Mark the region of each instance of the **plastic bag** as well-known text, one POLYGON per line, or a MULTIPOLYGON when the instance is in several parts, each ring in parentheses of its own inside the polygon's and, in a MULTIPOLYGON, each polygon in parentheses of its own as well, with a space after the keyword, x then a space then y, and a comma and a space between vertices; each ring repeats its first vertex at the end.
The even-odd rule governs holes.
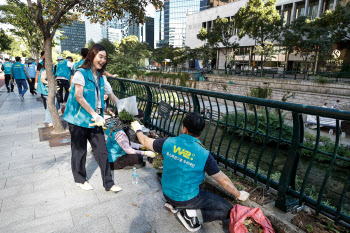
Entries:
POLYGON ((118 112, 120 112, 124 109, 133 116, 138 115, 138 110, 136 100, 136 96, 132 96, 127 98, 117 100, 117 106, 118 112))
POLYGON ((260 224, 263 228, 263 232, 266 233, 274 233, 274 231, 270 222, 268 218, 264 216, 263 212, 262 211, 259 207, 253 208, 248 207, 239 205, 237 204, 232 209, 230 215, 230 222, 229 229, 230 233, 245 233, 249 232, 245 226, 243 224, 244 220, 249 217, 253 218, 254 219, 256 223, 260 224))

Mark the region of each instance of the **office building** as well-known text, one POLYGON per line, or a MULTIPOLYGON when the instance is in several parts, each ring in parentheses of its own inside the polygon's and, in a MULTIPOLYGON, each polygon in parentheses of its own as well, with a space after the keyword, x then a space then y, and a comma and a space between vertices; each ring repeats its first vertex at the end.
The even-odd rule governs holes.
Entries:
POLYGON ((154 46, 154 18, 150 17, 147 17, 145 22, 144 24, 140 24, 139 29, 139 41, 142 43, 148 43, 151 49, 152 48, 153 50, 154 46))
POLYGON ((164 9, 156 11, 155 16, 155 30, 154 28, 155 36, 155 47, 161 47, 167 44, 171 45, 175 47, 184 47, 185 43, 186 33, 186 17, 187 15, 207 9, 207 0, 195 0, 191 1, 185 0, 164 0, 164 9))
POLYGON ((85 22, 76 21, 75 20, 71 26, 65 26, 61 29, 60 30, 62 34, 62 36, 67 37, 60 41, 61 51, 63 51, 67 50, 71 52, 75 52, 80 51, 80 49, 84 47, 86 43, 86 33, 85 22))
POLYGON ((98 42, 99 41, 102 39, 102 28, 100 24, 96 23, 91 23, 86 17, 85 21, 86 35, 86 43, 88 43, 90 41, 98 42))
MULTIPOLYGON (((204 45, 205 42, 197 39, 197 35, 201 28, 205 28, 209 31, 218 17, 231 19, 238 11, 240 7, 245 6, 248 0, 240 0, 215 7, 188 15, 186 19, 186 46, 193 48, 204 45)), ((345 5, 350 0, 277 0, 276 8, 280 13, 285 25, 288 25, 300 16, 307 16, 310 20, 314 19, 327 10, 335 9, 337 4, 345 5)), ((234 30, 233 35, 230 41, 233 42, 237 40, 240 46, 236 51, 226 51, 230 53, 234 52, 236 68, 242 68, 246 69, 251 68, 255 61, 258 63, 261 58, 253 53, 255 44, 255 41, 247 36, 239 40, 236 34, 236 30, 234 30)), ((276 51, 283 51, 285 52, 276 52, 276 55, 269 61, 265 63, 265 66, 276 68, 280 70, 301 71, 302 58, 298 55, 292 54, 287 54, 283 48, 277 44, 279 42, 274 42, 276 51)), ((219 52, 216 61, 216 67, 219 69, 224 69, 226 58, 224 53, 219 52)), ((308 70, 313 71, 315 63, 311 61, 307 68, 308 70)), ((220 49, 226 53, 225 48, 220 49)), ((341 52, 345 53, 346 49, 341 52)))

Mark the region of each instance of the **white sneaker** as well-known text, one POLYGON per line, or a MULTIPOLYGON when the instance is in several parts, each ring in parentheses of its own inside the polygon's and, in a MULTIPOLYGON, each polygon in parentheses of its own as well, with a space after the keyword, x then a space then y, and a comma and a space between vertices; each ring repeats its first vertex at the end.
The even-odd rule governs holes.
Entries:
POLYGON ((113 185, 110 189, 109 191, 116 192, 118 192, 122 190, 122 188, 116 185, 113 185))
POLYGON ((93 190, 93 188, 86 180, 83 184, 79 183, 76 183, 78 187, 79 187, 84 190, 89 191, 89 190, 93 190))
POLYGON ((19 95, 19 96, 21 100, 22 103, 24 100, 23 96, 21 95, 19 95))

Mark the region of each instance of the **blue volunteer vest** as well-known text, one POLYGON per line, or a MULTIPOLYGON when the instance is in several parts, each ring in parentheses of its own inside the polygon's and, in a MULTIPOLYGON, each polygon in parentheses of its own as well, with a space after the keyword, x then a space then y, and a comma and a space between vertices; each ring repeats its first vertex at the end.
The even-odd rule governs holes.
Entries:
POLYGON ((46 88, 44 84, 43 84, 41 80, 41 76, 42 72, 46 69, 42 68, 40 71, 38 79, 37 88, 37 93, 39 93, 43 95, 48 95, 48 88, 46 88))
POLYGON ((110 129, 107 129, 105 133, 108 136, 106 145, 108 152, 108 156, 109 162, 114 162, 121 156, 126 154, 115 139, 115 136, 118 131, 112 133, 111 134, 110 129))
MULTIPOLYGON (((75 85, 72 85, 69 95, 64 114, 63 119, 72 124, 86 128, 94 128, 94 126, 88 126, 94 121, 91 121, 92 117, 77 101, 75 95, 75 85)), ((91 107, 95 110, 95 106, 96 102, 95 95, 96 86, 95 86, 93 74, 91 69, 84 69, 80 68, 76 71, 80 71, 83 75, 85 80, 85 84, 83 92, 83 96, 91 107)), ((99 83, 102 106, 102 109, 104 109, 104 80, 102 76, 98 81, 99 83)), ((103 112, 102 115, 103 117, 103 112)))
POLYGON ((12 67, 14 79, 26 79, 26 77, 25 73, 23 69, 24 65, 19 62, 17 62, 13 64, 12 67))
POLYGON ((11 70, 12 64, 11 62, 5 62, 3 65, 4 69, 4 73, 7 74, 11 74, 11 70))
POLYGON ((76 72, 79 67, 84 63, 85 59, 83 59, 74 64, 73 69, 74 72, 76 72))
POLYGON ((67 66, 67 62, 69 61, 65 60, 62 60, 60 61, 59 61, 57 65, 57 69, 55 75, 55 77, 59 76, 67 78, 69 81, 71 77, 71 69, 67 66))
POLYGON ((175 201, 187 201, 195 197, 199 194, 199 186, 203 181, 205 177, 204 168, 209 155, 209 151, 205 149, 199 140, 187 134, 183 134, 177 137, 168 138, 163 145, 162 152, 164 158, 163 163, 162 188, 165 195, 175 201))
POLYGON ((34 61, 33 63, 27 64, 27 71, 30 77, 31 78, 35 78, 36 74, 36 64, 34 61))

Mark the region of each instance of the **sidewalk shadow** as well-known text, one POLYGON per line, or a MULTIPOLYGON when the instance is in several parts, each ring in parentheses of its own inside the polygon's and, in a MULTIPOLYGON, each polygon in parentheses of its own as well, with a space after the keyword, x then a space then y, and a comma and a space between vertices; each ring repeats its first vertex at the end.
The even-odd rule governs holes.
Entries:
POLYGON ((90 161, 87 161, 86 171, 88 179, 90 179, 96 170, 98 166, 98 164, 94 155, 93 151, 89 152, 87 152, 87 157, 88 159, 89 157, 90 161), (89 153, 92 158, 90 160, 89 156, 88 155, 89 153))

